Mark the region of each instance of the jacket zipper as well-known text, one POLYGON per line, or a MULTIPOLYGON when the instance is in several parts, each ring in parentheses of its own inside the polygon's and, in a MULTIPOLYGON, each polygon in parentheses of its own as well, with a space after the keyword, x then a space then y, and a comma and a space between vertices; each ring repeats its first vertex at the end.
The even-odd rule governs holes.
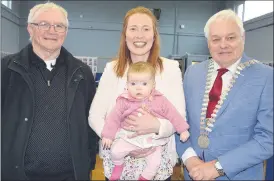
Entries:
MULTIPOLYGON (((25 169, 24 166, 24 159, 26 151, 27 146, 29 141, 30 133, 31 129, 29 129, 28 135, 27 142, 24 146, 23 157, 22 163, 23 161, 23 163, 21 167, 24 169, 25 169)), ((32 104, 33 102, 32 111, 32 118, 30 119, 31 123, 31 127, 32 127, 34 114, 35 110, 34 111, 35 103, 34 98, 34 94, 31 90, 30 88, 30 90, 32 93, 32 104)), ((27 71, 27 67, 23 65, 16 61, 13 61, 14 63, 24 68, 25 70, 26 71, 27 71)), ((27 83, 29 86, 29 87, 31 86, 27 83)), ((25 172, 23 172, 24 174, 25 176, 25 172)))
MULTIPOLYGON (((74 158, 72 152, 71 138, 69 137, 71 136, 70 133, 70 121, 69 116, 67 116, 68 126, 68 130, 69 140, 70 138, 69 142, 70 146, 70 150, 72 161, 74 171, 75 177, 76 181, 77 180, 77 176, 75 167, 75 163, 74 158)), ((73 71, 72 75, 69 79, 69 84, 67 85, 70 85, 72 79, 77 70, 81 68, 81 66, 79 67, 73 71)), ((67 114, 68 115, 70 115, 70 110, 66 110, 68 111, 67 114)), ((68 90, 68 87, 67 88, 68 90)))

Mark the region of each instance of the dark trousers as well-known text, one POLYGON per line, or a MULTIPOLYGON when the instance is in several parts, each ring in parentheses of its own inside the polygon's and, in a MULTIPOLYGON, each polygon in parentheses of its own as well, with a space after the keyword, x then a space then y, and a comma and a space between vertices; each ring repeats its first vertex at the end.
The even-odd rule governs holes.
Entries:
MULTIPOLYGON (((166 181, 171 181, 171 176, 165 180, 166 181)), ((105 177, 105 180, 108 181, 109 181, 109 179, 105 177)))

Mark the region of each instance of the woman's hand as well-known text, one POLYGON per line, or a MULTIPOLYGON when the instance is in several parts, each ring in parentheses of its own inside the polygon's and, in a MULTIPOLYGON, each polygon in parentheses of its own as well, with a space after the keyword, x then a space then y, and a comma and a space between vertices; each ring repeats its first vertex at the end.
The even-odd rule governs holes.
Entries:
POLYGON ((132 131, 136 132, 129 136, 127 137, 130 138, 137 137, 137 136, 151 133, 155 133, 157 134, 159 132, 160 124, 156 117, 155 117, 146 110, 139 108, 138 110, 134 112, 125 119, 125 126, 123 127, 125 130, 132 131))

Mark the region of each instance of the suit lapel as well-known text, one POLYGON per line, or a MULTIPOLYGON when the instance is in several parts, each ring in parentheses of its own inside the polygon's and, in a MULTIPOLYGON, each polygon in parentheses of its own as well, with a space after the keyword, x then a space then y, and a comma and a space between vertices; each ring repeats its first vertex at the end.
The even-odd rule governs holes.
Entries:
MULTIPOLYGON (((237 77, 236 81, 231 89, 228 94, 223 104, 219 110, 217 114, 217 119, 221 116, 224 111, 235 95, 243 84, 246 79, 247 79, 247 75, 245 75, 246 71, 248 71, 248 67, 247 67, 241 71, 241 75, 238 75, 238 79, 237 77)), ((241 63, 243 63, 247 61, 251 60, 251 58, 247 57, 244 53, 243 56, 240 62, 241 63)), ((220 123, 217 120, 216 124, 220 123)))
MULTIPOLYGON (((201 67, 197 68, 196 72, 194 73, 195 77, 192 75, 189 76, 189 78, 192 78, 196 80, 188 80, 189 83, 190 81, 189 85, 186 84, 184 88, 187 90, 186 93, 186 100, 188 100, 188 103, 186 104, 187 110, 193 117, 193 120, 197 120, 195 122, 195 126, 196 124, 197 128, 200 128, 200 118, 203 101, 205 91, 208 68, 209 60, 205 61, 200 64, 204 64, 201 67), (190 108, 192 107, 196 108, 194 109, 190 108), (194 106, 189 106, 189 105, 193 105, 194 106), (195 95, 195 97, 192 96, 195 95), (193 101, 194 98, 194 103, 193 101)), ((194 66, 200 66, 198 64, 194 66)))

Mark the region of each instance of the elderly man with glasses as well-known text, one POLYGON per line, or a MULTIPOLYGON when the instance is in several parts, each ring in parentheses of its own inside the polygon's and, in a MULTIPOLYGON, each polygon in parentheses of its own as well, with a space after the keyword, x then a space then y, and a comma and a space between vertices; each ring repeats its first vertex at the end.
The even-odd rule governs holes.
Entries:
POLYGON ((2 84, 1 91, 2 100, 1 104, 2 144, 1 156, 2 162, 2 179, 9 180, 89 180, 90 169, 93 169, 95 163, 97 135, 88 127, 88 111, 95 93, 96 88, 94 78, 91 69, 79 60, 78 60, 62 46, 66 37, 68 28, 68 20, 66 10, 56 4, 48 2, 44 4, 38 4, 31 9, 28 18, 28 24, 27 29, 30 35, 31 43, 24 48, 18 53, 4 57, 1 61, 1 80, 2 84))

